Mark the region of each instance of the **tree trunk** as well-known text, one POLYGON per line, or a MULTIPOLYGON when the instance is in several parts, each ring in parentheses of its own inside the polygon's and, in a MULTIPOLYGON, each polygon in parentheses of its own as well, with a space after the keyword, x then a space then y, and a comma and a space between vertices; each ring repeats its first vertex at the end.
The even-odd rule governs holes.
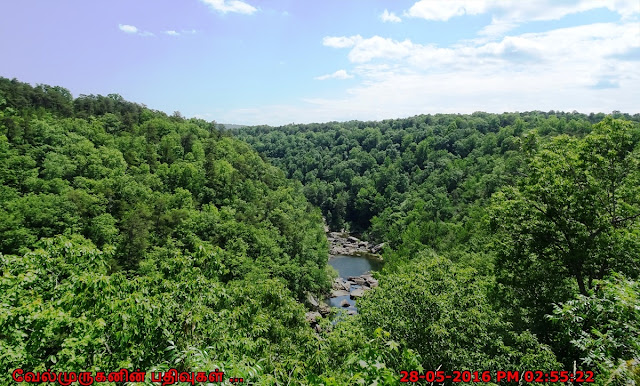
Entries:
POLYGON ((582 295, 587 296, 587 293, 582 273, 580 268, 576 268, 575 271, 575 275, 580 292, 582 295))

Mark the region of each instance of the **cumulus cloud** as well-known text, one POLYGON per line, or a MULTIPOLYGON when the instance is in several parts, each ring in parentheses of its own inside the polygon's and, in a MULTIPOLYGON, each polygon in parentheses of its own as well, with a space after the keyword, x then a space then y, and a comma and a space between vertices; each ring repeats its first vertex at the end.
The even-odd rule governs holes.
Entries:
POLYGON ((590 0, 575 0, 559 1, 555 0, 523 1, 514 2, 501 0, 450 0, 446 1, 436 0, 419 0, 405 13, 409 16, 431 20, 446 21, 453 17, 467 15, 476 15, 490 12, 502 19, 516 21, 557 20, 567 15, 599 8, 606 8, 625 17, 640 13, 640 4, 635 0, 616 0, 612 1, 590 0))
POLYGON ((487 9, 491 0, 449 0, 445 1, 437 0, 420 0, 413 5, 406 13, 408 16, 439 21, 446 21, 455 16, 470 15, 474 15, 484 13, 487 9))
POLYGON ((398 23, 402 21, 403 20, 392 12, 389 12, 386 8, 383 13, 379 16, 383 22, 387 22, 398 23))
POLYGON ((125 33, 136 34, 138 31, 137 27, 133 26, 134 25, 119 24, 119 29, 125 33))
POLYGON ((624 20, 640 13, 640 3, 636 0, 615 0, 611 1, 591 0, 575 0, 559 1, 553 0, 525 1, 483 0, 419 0, 410 9, 405 12, 405 16, 435 21, 446 21, 452 18, 467 15, 492 14, 492 23, 481 30, 480 34, 486 36, 499 36, 514 28, 520 24, 533 21, 541 21, 558 20, 568 15, 601 8, 606 8, 621 15, 624 20))
POLYGON ((599 57, 603 60, 618 55, 621 59, 640 46, 640 30, 634 22, 621 24, 615 23, 600 23, 536 33, 528 33, 515 36, 507 36, 497 41, 486 42, 478 41, 471 41, 447 47, 440 47, 430 44, 426 45, 415 43, 408 39, 401 41, 381 37, 376 35, 366 39, 359 35, 348 37, 326 37, 323 41, 326 46, 337 48, 351 48, 347 56, 352 63, 358 64, 376 61, 395 61, 418 70, 455 65, 459 67, 466 65, 473 67, 486 64, 492 60, 500 60, 504 66, 518 59, 529 59, 529 65, 536 67, 544 62, 557 63, 566 63, 575 58, 581 58, 577 61, 592 61, 599 57))
POLYGON ((420 17, 431 20, 445 20, 466 15, 490 14, 492 22, 481 31, 478 38, 445 45, 428 44, 415 40, 372 35, 326 36, 321 43, 326 47, 343 51, 350 64, 342 70, 315 78, 328 79, 351 76, 359 81, 346 82, 349 88, 331 98, 307 97, 298 104, 259 106, 223 112, 219 119, 231 122, 283 124, 293 122, 310 122, 357 119, 365 120, 401 117, 427 113, 471 113, 475 111, 502 112, 506 111, 557 110, 589 112, 609 112, 615 110, 637 113, 640 96, 640 73, 636 70, 640 57, 640 30, 637 16, 640 12, 638 0, 570 0, 555 2, 549 0, 514 2, 490 0, 415 1, 423 6, 405 12, 405 17, 420 17), (534 21, 557 20, 567 15, 598 8, 606 8, 621 15, 618 22, 597 23, 529 33, 508 33, 520 24, 534 21), (428 4, 436 8, 421 8, 428 4))
POLYGON ((345 48, 354 46, 358 42, 362 40, 362 37, 359 35, 348 37, 325 37, 323 40, 323 45, 326 46, 336 48, 345 48))
POLYGON ((633 54, 640 49, 640 31, 635 22, 623 23, 601 23, 505 37, 493 42, 466 41, 443 47, 375 36, 367 38, 359 36, 331 37, 322 41, 328 47, 344 49, 354 68, 345 69, 343 73, 356 76, 363 81, 333 98, 305 98, 301 105, 277 106, 266 106, 228 112, 224 119, 254 123, 282 124, 292 122, 310 122, 359 119, 383 119, 427 113, 471 113, 475 111, 502 112, 506 111, 555 110, 590 112, 608 112, 614 110, 638 112, 637 100, 640 100, 640 75, 635 68, 637 63, 633 54))
POLYGON ((347 37, 325 37, 322 42, 326 46, 336 48, 353 48, 348 55, 349 61, 364 63, 378 58, 397 59, 401 59, 409 55, 415 45, 408 39, 402 42, 398 42, 388 38, 384 38, 377 35, 367 39, 363 38, 359 35, 347 37))
POLYGON ((349 74, 346 70, 338 70, 332 74, 328 74, 316 77, 315 79, 319 80, 336 79, 348 79, 353 78, 353 75, 349 74))
POLYGON ((237 0, 200 0, 209 6, 214 10, 223 13, 229 13, 227 12, 245 14, 249 15, 254 13, 258 10, 255 7, 245 2, 237 0))
POLYGON ((164 32, 166 34, 170 36, 180 36, 180 33, 174 30, 168 30, 164 32))

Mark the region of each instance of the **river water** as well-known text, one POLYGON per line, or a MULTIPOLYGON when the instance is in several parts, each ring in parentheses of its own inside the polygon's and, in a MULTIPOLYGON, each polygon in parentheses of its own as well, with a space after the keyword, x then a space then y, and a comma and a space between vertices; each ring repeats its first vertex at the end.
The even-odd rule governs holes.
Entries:
MULTIPOLYGON (((327 263, 337 270, 340 277, 346 280, 350 276, 358 276, 378 270, 382 268, 383 262, 379 260, 361 256, 351 256, 340 255, 336 256, 332 256, 327 263)), ((349 310, 357 311, 355 300, 350 299, 349 295, 329 298, 329 305, 332 307, 337 307, 349 310), (340 304, 343 300, 348 300, 350 307, 341 307, 340 304)), ((351 291, 361 287, 357 285, 351 285, 351 291)))

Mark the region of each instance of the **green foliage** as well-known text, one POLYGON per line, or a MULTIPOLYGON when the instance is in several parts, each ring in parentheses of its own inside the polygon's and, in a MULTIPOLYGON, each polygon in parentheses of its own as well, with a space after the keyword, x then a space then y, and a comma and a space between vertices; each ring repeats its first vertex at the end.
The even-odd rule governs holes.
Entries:
POLYGON ((552 370, 558 365, 550 348, 540 344, 529 334, 518 335, 510 332, 510 327, 499 311, 493 309, 487 295, 491 284, 491 279, 479 275, 473 268, 457 265, 445 258, 426 252, 417 257, 412 263, 402 265, 397 271, 381 276, 381 287, 373 290, 359 303, 362 313, 361 320, 367 329, 381 328, 390 332, 393 339, 416 351, 422 359, 422 367, 433 370, 440 368, 448 372, 458 369, 478 370, 498 370, 506 368, 520 368, 524 365, 531 365, 531 368, 552 370))
POLYGON ((318 294, 328 291, 327 244, 319 212, 306 203, 301 185, 287 181, 281 171, 265 163, 248 145, 217 133, 212 123, 156 112, 128 102, 117 96, 83 96, 73 100, 66 90, 47 86, 35 87, 0 78, 3 99, 0 150, 0 382, 7 383, 12 368, 88 371, 164 367, 194 369, 215 362, 241 376, 267 383, 302 376, 307 350, 316 339, 305 319, 301 301, 309 291, 318 294), (211 346, 215 356, 189 362, 194 353, 209 352, 211 346))
POLYGON ((522 312, 523 321, 536 325, 539 331, 548 329, 541 316, 551 312, 553 302, 565 302, 577 293, 586 295, 596 282, 612 272, 621 272, 636 278, 640 270, 639 249, 640 199, 639 134, 630 123, 608 118, 593 127, 593 131, 581 140, 561 135, 531 154, 523 177, 516 187, 509 187, 494 196, 491 218, 492 227, 497 233, 496 243, 498 280, 502 286, 502 297, 522 312))
POLYGON ((426 115, 397 120, 242 128, 235 133, 249 145, 218 131, 216 123, 170 115, 124 100, 120 95, 72 97, 67 89, 0 78, 0 383, 8 383, 11 369, 107 371, 118 369, 209 371, 217 368, 248 383, 270 385, 293 384, 334 385, 399 384, 400 370, 553 370, 570 369, 574 360, 598 372, 598 383, 638 382, 638 267, 640 204, 638 150, 640 116, 616 115, 625 121, 594 114, 529 112, 516 114, 426 115), (385 269, 376 274, 380 285, 358 300, 359 316, 321 321, 316 332, 306 322, 303 302, 309 292, 320 296, 331 287, 321 214, 333 230, 348 229, 384 243, 385 269))
POLYGON ((561 337, 568 340, 577 349, 581 368, 593 369, 598 383, 605 384, 626 385, 640 382, 640 284, 635 280, 631 280, 619 274, 613 274, 603 280, 596 281, 594 288, 587 296, 579 294, 573 299, 555 306, 553 314, 550 319, 560 327, 561 337))

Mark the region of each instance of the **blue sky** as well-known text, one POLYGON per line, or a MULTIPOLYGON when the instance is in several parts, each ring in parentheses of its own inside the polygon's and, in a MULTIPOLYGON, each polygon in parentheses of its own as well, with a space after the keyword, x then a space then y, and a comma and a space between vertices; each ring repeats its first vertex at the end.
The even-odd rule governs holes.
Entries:
POLYGON ((554 110, 589 112, 640 112, 640 0, 411 0, 326 0, 321 2, 285 0, 58 0, 21 0, 0 4, 1 75, 27 82, 66 86, 74 95, 120 93, 124 98, 170 113, 177 111, 188 117, 194 116, 223 123, 272 124, 399 118, 425 113, 455 113, 554 110))

